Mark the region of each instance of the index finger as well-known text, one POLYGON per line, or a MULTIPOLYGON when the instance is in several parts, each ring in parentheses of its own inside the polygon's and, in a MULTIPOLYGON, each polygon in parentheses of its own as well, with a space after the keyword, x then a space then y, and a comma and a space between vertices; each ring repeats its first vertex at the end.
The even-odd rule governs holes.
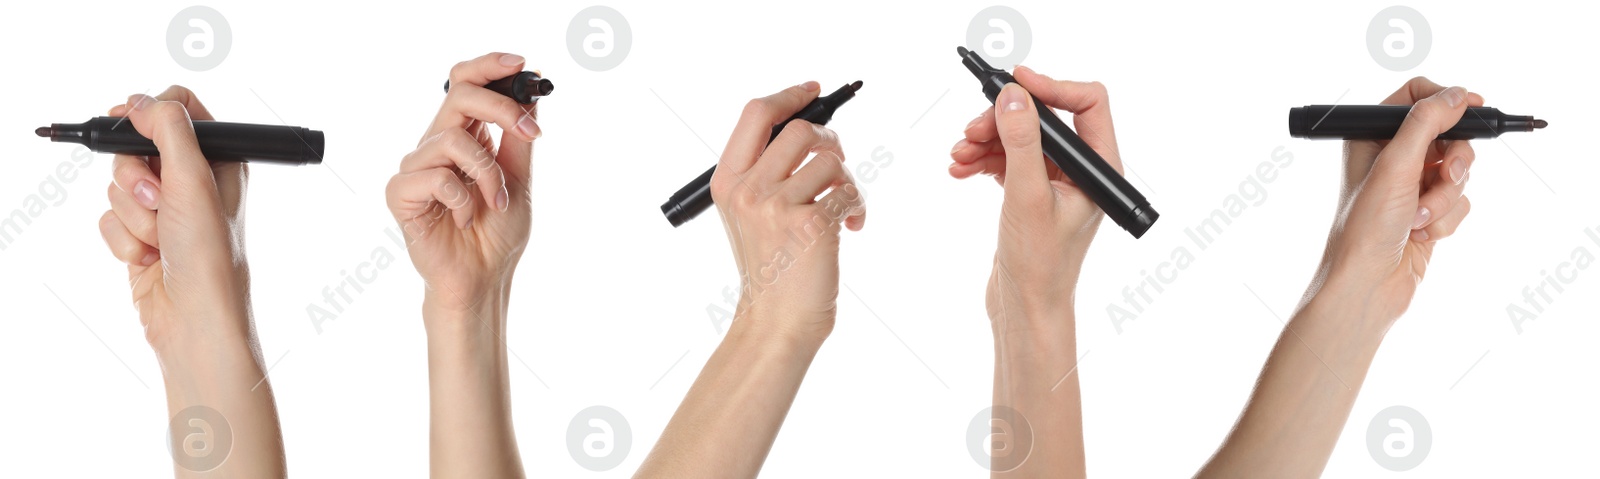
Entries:
MULTIPOLYGON (((1430 97, 1446 88, 1421 75, 1413 78, 1379 104, 1388 105, 1411 105, 1426 98, 1430 97)), ((1468 106, 1481 107, 1485 103, 1482 96, 1476 93, 1469 93, 1467 97, 1468 106)))
POLYGON ((1417 102, 1411 109, 1394 138, 1379 154, 1373 167, 1372 178, 1391 188, 1418 188, 1429 148, 1439 135, 1453 127, 1465 112, 1467 91, 1460 87, 1449 87, 1417 102))
POLYGON ((790 117, 819 95, 820 85, 812 80, 799 85, 791 87, 769 96, 752 100, 747 103, 720 159, 718 168, 731 168, 731 173, 741 175, 752 166, 765 148, 771 136, 771 129, 780 122, 790 117))
POLYGON ((1091 81, 1087 82, 1054 79, 1024 66, 1019 66, 1014 70, 1017 81, 1039 100, 1052 107, 1064 109, 1072 113, 1076 133, 1121 173, 1122 169, 1109 102, 1109 94, 1103 83, 1091 81))

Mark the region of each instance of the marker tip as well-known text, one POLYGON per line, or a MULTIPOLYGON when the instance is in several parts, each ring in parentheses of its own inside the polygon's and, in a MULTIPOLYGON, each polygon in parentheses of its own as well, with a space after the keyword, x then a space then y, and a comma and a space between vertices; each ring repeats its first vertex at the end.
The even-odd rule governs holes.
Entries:
POLYGON ((963 46, 958 46, 957 50, 958 54, 962 56, 966 56, 967 55, 969 51, 963 46))
POLYGON ((1549 123, 1545 120, 1537 120, 1537 119, 1532 122, 1534 129, 1540 129, 1545 128, 1549 123))
POLYGON ((50 137, 52 132, 51 127, 40 127, 35 130, 35 134, 40 137, 50 137))

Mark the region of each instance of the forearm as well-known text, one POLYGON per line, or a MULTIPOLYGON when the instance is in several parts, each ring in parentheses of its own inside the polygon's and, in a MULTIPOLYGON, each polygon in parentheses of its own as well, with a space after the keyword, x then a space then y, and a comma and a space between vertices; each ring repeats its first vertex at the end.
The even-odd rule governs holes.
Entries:
POLYGON ((1322 289, 1291 319, 1269 357, 1255 389, 1233 432, 1198 477, 1319 477, 1354 404, 1369 367, 1390 321, 1364 310, 1370 296, 1360 289, 1331 286, 1322 289))
POLYGON ((994 413, 991 422, 995 434, 1004 434, 991 443, 991 472, 995 478, 1052 477, 1084 477, 1086 473, 1077 354, 1075 343, 1075 322, 1069 301, 1047 308, 1008 308, 1010 317, 993 317, 995 325, 995 346, 994 413))
POLYGON ((507 350, 503 339, 506 321, 506 304, 504 295, 497 294, 467 310, 439 306, 457 300, 453 298, 431 298, 425 302, 424 318, 428 328, 428 346, 430 409, 430 464, 433 477, 521 477, 522 468, 511 417, 507 350))
POLYGON ((757 475, 793 402, 804 376, 823 340, 778 330, 762 323, 764 318, 746 317, 735 321, 719 347, 712 355, 635 477, 714 477, 749 478, 757 475))
POLYGON ((196 332, 219 334, 202 338, 186 338, 165 343, 160 355, 169 411, 173 457, 177 477, 286 477, 286 465, 282 437, 271 388, 253 339, 246 334, 218 333, 226 327, 196 332))

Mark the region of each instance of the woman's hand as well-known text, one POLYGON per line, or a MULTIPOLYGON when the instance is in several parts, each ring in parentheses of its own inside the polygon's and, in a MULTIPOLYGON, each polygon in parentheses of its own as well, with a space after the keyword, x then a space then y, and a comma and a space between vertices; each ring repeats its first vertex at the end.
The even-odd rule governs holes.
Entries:
POLYGON ((249 304, 249 273, 244 249, 242 200, 246 189, 249 168, 243 163, 225 161, 212 166, 200 153, 191 120, 212 120, 211 114, 188 89, 175 85, 156 97, 134 95, 108 112, 112 116, 126 116, 140 134, 152 139, 163 155, 158 157, 115 156, 113 182, 107 190, 111 208, 100 218, 101 234, 115 256, 128 265, 133 300, 146 330, 147 339, 160 356, 174 342, 201 342, 221 339, 241 344, 252 339, 249 304))
POLYGON ((1347 141, 1343 193, 1319 271, 1269 357, 1246 408, 1229 437, 1196 477, 1315 477, 1323 471, 1388 328, 1406 310, 1426 270, 1435 242, 1453 233, 1471 208, 1462 192, 1475 154, 1466 141, 1440 141, 1435 138, 1458 122, 1469 105, 1481 106, 1484 99, 1459 87, 1444 88, 1418 76, 1385 100, 1384 104, 1413 105, 1409 115, 1392 141, 1347 141))
POLYGON ((771 129, 817 97, 821 87, 814 81, 748 102, 716 169, 711 184, 712 195, 722 218, 741 278, 742 291, 737 318, 746 318, 752 312, 784 331, 820 341, 832 331, 839 280, 838 258, 841 226, 858 231, 864 224, 866 212, 863 197, 843 163, 844 156, 837 136, 829 129, 803 121, 790 122, 768 146, 771 129), (800 165, 811 153, 816 155, 804 166, 800 165))
POLYGON ((1417 76, 1381 103, 1395 105, 1414 105, 1403 126, 1392 141, 1346 141, 1345 173, 1340 204, 1318 276, 1307 298, 1329 283, 1361 296, 1369 307, 1366 316, 1384 330, 1405 311, 1426 271, 1435 243, 1454 233, 1472 207, 1463 192, 1475 154, 1468 141, 1435 140, 1438 135, 1455 125, 1469 106, 1482 106, 1484 98, 1459 87, 1445 88, 1417 76))
POLYGON ((387 189, 387 204, 407 239, 409 256, 426 284, 422 316, 428 332, 430 403, 430 467, 435 477, 522 477, 522 467, 512 424, 505 336, 510 286, 515 267, 529 240, 531 223, 530 168, 533 140, 541 136, 534 105, 523 105, 483 87, 487 83, 522 71, 525 59, 513 54, 493 53, 455 65, 450 74, 450 87, 445 100, 414 151, 406 155, 387 189), (491 137, 490 122, 502 129, 498 146, 491 137))
POLYGON ((455 65, 450 74, 451 87, 437 114, 421 138, 416 149, 401 159, 400 172, 391 178, 387 188, 387 204, 407 239, 409 255, 428 287, 424 309, 469 318, 500 303, 510 284, 515 267, 531 235, 530 166, 533 141, 541 135, 536 120, 536 105, 520 105, 509 98, 482 87, 489 82, 522 71, 525 59, 513 54, 493 53, 455 65), (494 144, 489 126, 492 122, 503 131, 498 145, 494 144))
POLYGON ((997 249, 985 300, 995 337, 994 420, 1010 428, 1036 431, 1004 452, 995 449, 990 466, 993 477, 1083 477, 1086 473, 1082 433, 1081 394, 1077 374, 1073 296, 1082 264, 1104 213, 1042 154, 1039 115, 1030 91, 1046 104, 1073 112, 1076 132, 1120 173, 1121 165, 1106 90, 1101 84, 1055 80, 1020 66, 1014 71, 1018 84, 1006 85, 991 107, 966 126, 965 137, 952 148, 950 174, 959 179, 982 173, 994 176, 1004 188, 997 249))
POLYGON ((634 477, 757 477, 816 352, 833 328, 839 281, 838 258, 841 226, 859 231, 865 220, 864 200, 843 164, 844 157, 835 133, 805 121, 790 122, 768 146, 771 129, 818 96, 819 84, 808 82, 747 104, 717 166, 711 183, 712 195, 725 226, 743 284, 736 319, 634 477))
POLYGON ((252 325, 249 273, 243 243, 243 198, 249 172, 245 164, 234 162, 211 164, 201 154, 191 120, 211 120, 211 115, 189 90, 175 85, 155 98, 140 94, 111 109, 110 116, 123 116, 162 153, 159 157, 115 156, 112 186, 107 191, 112 208, 100 220, 101 233, 115 256, 127 264, 133 300, 162 369, 172 431, 171 452, 178 477, 283 477, 287 467, 273 397, 252 325), (200 448, 188 441, 195 433, 206 438, 200 448))
POLYGON ((1007 85, 992 106, 967 125, 964 138, 953 145, 950 175, 963 179, 980 173, 992 176, 1005 188, 994 269, 989 284, 986 303, 997 328, 1030 327, 1019 322, 1025 319, 1052 320, 1071 313, 1072 293, 1091 241, 1104 215, 1097 205, 1080 190, 1041 152, 1038 114, 1030 92, 1046 104, 1072 112, 1075 129, 1085 142, 1121 173, 1122 168, 1106 89, 1098 82, 1059 81, 1020 66, 1014 72, 1019 84, 1007 85))

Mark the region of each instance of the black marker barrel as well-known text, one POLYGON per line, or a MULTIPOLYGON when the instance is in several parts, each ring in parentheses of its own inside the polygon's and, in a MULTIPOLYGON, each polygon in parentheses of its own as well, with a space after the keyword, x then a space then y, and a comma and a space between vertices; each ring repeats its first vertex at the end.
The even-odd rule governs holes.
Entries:
MULTIPOLYGON (((677 227, 687 222, 710 208, 714 203, 710 190, 710 184, 716 167, 712 166, 696 178, 678 190, 659 208, 672 226, 677 227)), ((789 118, 773 126, 769 139, 769 144, 776 139, 788 123, 797 120, 803 120, 819 125, 824 125, 828 123, 837 109, 853 97, 863 84, 860 80, 846 85, 828 95, 815 99, 789 118)))
MULTIPOLYGON (((524 71, 517 74, 489 82, 482 87, 508 97, 521 104, 531 104, 552 93, 554 88, 552 82, 531 71, 524 71)), ((444 85, 444 91, 449 92, 450 84, 448 79, 444 85)))
MULTIPOLYGON (((192 122, 201 152, 208 160, 299 165, 321 163, 324 149, 324 132, 300 127, 197 120, 192 122)), ((97 117, 81 124, 55 124, 37 129, 36 134, 56 142, 80 143, 94 152, 146 156, 155 156, 160 154, 153 142, 141 135, 126 118, 112 117, 97 117)))
MULTIPOLYGON (((1311 105, 1289 109, 1289 128, 1291 137, 1313 139, 1372 140, 1393 139, 1412 108, 1408 105, 1311 105)), ((1461 140, 1494 138, 1505 132, 1529 132, 1546 126, 1547 122, 1530 116, 1505 114, 1496 108, 1482 107, 1470 107, 1452 128, 1439 135, 1438 139, 1461 140)))
MULTIPOLYGON (((1118 225, 1137 238, 1142 237, 1160 216, 1131 184, 1060 119, 1049 106, 1036 98, 1034 102, 1040 118, 1041 144, 1044 154, 1118 225)), ((1005 84, 1016 82, 1014 77, 1005 71, 993 68, 974 52, 958 46, 958 52, 963 58, 963 63, 982 83, 985 95, 993 104, 1005 84)))

